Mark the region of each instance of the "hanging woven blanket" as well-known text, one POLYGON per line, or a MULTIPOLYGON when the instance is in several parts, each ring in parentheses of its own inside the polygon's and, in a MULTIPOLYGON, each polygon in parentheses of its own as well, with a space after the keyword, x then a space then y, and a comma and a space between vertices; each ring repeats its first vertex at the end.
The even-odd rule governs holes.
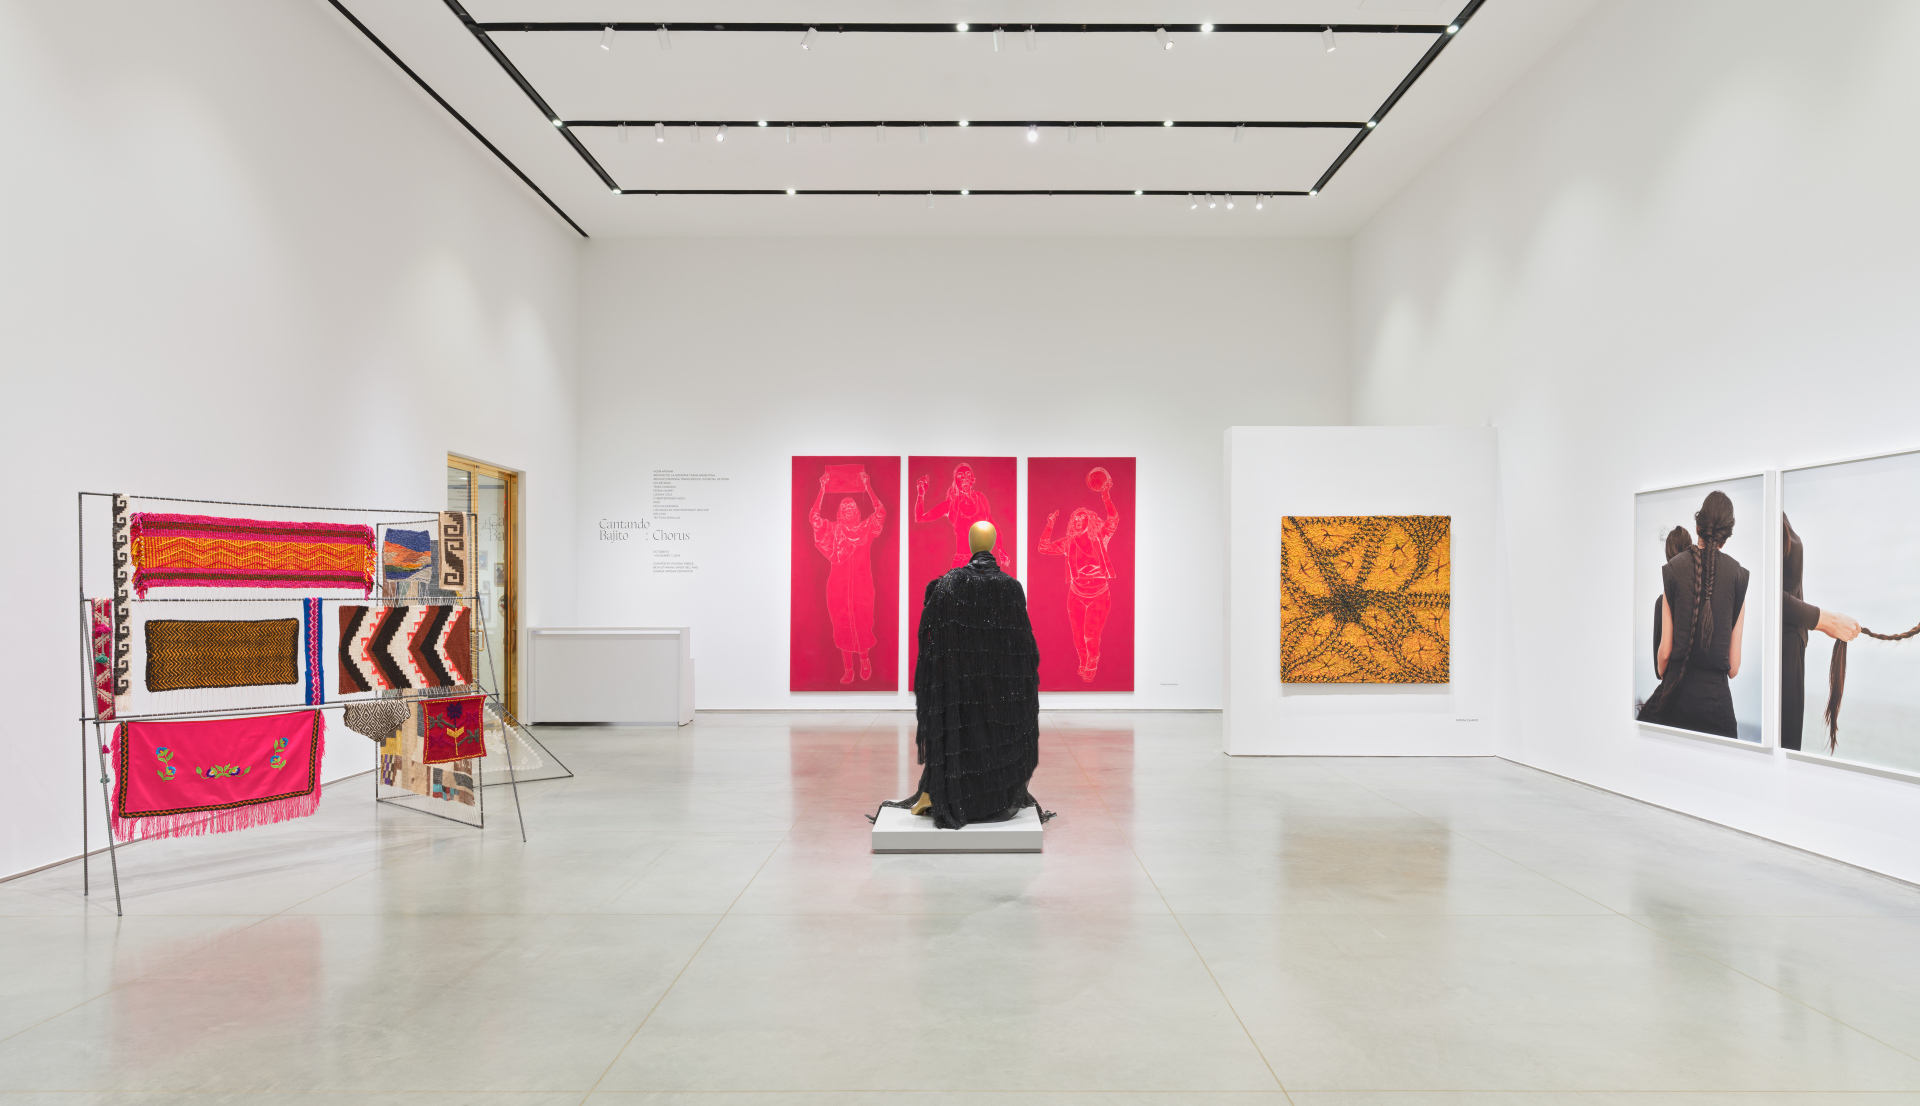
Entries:
POLYGON ((467 515, 462 512, 441 512, 439 524, 440 556, 440 586, 458 595, 467 595, 468 580, 467 515))
POLYGON ((386 606, 342 605, 339 609, 339 694, 384 690, 458 687, 473 683, 469 608, 462 606, 437 604, 386 606))
POLYGON ((433 765, 424 763, 426 721, 421 706, 432 700, 408 700, 406 723, 382 743, 379 758, 379 777, 382 784, 401 787, 418 795, 475 806, 475 782, 479 761, 471 758, 433 765))
POLYGON ((304 702, 310 706, 324 703, 323 633, 322 616, 323 600, 316 597, 302 599, 302 634, 301 643, 304 662, 304 702))
POLYGON ((431 532, 389 528, 384 531, 382 550, 382 574, 385 581, 391 583, 410 580, 432 570, 433 560, 431 532))
POLYGON ((275 715, 171 722, 125 722, 116 727, 110 751, 115 775, 112 804, 113 831, 122 840, 222 833, 315 814, 320 798, 319 769, 324 750, 324 723, 322 711, 302 711, 275 715))
POLYGON ((145 623, 146 689, 153 692, 200 688, 229 688, 299 683, 300 619, 256 620, 151 620, 145 623))
POLYGON ((376 565, 372 528, 363 525, 307 522, 284 522, 136 512, 131 519, 131 555, 134 588, 142 598, 153 587, 217 587, 319 589, 352 589, 371 595, 376 565))
POLYGON ((115 493, 113 500, 113 605, 112 648, 113 690, 116 700, 116 713, 128 709, 131 690, 132 619, 131 610, 132 591, 131 514, 129 497, 115 493))
POLYGON ((485 695, 420 699, 420 710, 425 723, 423 761, 429 765, 485 756, 485 695))
POLYGON ((90 623, 91 663, 96 717, 101 720, 112 720, 116 715, 113 679, 113 640, 114 602, 109 599, 88 600, 90 623))
POLYGON ((400 699, 382 699, 348 705, 344 711, 344 723, 350 729, 384 745, 409 718, 409 703, 400 699))

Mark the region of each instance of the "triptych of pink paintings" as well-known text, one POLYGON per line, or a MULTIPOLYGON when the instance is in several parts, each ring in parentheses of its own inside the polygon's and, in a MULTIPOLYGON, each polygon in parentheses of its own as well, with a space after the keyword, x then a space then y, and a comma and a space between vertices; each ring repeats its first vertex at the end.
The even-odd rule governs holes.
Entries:
POLYGON ((1125 457, 1028 458, 1026 519, 1019 518, 1015 457, 910 456, 903 482, 899 456, 793 457, 790 685, 792 691, 898 691, 903 685, 899 669, 900 535, 906 534, 908 605, 906 688, 911 686, 922 594, 929 582, 971 558, 966 534, 976 521, 992 521, 999 534, 994 554, 1002 570, 1018 577, 1024 559, 1029 611, 1039 646, 1041 691, 1132 691, 1134 662, 1135 458, 1125 457))

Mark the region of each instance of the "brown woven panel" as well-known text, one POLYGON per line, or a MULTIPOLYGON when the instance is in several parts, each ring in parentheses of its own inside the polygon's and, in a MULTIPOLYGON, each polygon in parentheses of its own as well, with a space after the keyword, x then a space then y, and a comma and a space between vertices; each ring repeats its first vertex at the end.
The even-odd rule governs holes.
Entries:
POLYGON ((299 618, 248 621, 200 620, 154 620, 146 623, 146 682, 149 692, 205 688, 224 688, 298 683, 299 618))

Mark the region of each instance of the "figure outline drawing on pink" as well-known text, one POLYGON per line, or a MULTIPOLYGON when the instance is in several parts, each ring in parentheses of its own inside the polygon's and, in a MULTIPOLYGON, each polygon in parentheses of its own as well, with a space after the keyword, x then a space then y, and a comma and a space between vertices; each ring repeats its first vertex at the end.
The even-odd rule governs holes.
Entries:
POLYGON ((1070 636, 1079 659, 1078 673, 1083 683, 1095 680, 1100 659, 1102 635, 1113 604, 1112 587, 1115 575, 1108 547, 1119 526, 1120 514, 1112 499, 1113 479, 1104 467, 1096 466, 1088 472, 1087 486, 1099 494, 1108 515, 1103 523, 1091 508, 1077 507, 1070 517, 1066 535, 1057 541, 1052 537, 1060 510, 1050 511, 1036 548, 1043 555, 1063 556, 1068 587, 1067 612, 1071 629, 1070 636))
MULTIPOLYGON (((968 537, 971 527, 979 521, 993 522, 990 506, 985 493, 977 488, 974 470, 970 463, 963 461, 955 466, 946 498, 931 509, 925 509, 924 502, 931 478, 923 474, 916 479, 912 518, 915 523, 932 523, 944 516, 950 520, 954 538, 954 552, 950 567, 958 567, 969 562, 972 555, 968 537)), ((1002 570, 1011 573, 1011 556, 1008 545, 995 547, 994 554, 1002 570)))
POLYGON ((834 643, 842 654, 843 668, 840 684, 853 684, 857 659, 859 680, 872 679, 871 651, 878 640, 874 630, 875 592, 870 548, 884 530, 887 512, 863 466, 835 465, 826 467, 819 479, 819 490, 809 515, 815 547, 831 565, 826 587, 828 608, 834 643), (837 475, 845 479, 857 467, 859 487, 869 497, 874 509, 863 521, 859 506, 851 496, 841 498, 833 520, 822 517, 821 510, 830 485, 837 475))

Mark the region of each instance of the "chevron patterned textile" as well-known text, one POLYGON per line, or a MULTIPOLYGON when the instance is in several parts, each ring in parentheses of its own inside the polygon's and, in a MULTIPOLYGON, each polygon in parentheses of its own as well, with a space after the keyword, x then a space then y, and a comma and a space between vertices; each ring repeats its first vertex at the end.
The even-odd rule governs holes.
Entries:
POLYGON ((197 587, 317 589, 353 589, 370 596, 377 566, 373 530, 365 525, 307 522, 284 522, 136 512, 131 519, 131 555, 134 590, 142 597, 153 587, 197 587))
POLYGON ((339 609, 339 693, 344 695, 383 690, 457 687, 474 683, 469 632, 471 611, 465 606, 435 604, 386 606, 342 605, 339 609))

